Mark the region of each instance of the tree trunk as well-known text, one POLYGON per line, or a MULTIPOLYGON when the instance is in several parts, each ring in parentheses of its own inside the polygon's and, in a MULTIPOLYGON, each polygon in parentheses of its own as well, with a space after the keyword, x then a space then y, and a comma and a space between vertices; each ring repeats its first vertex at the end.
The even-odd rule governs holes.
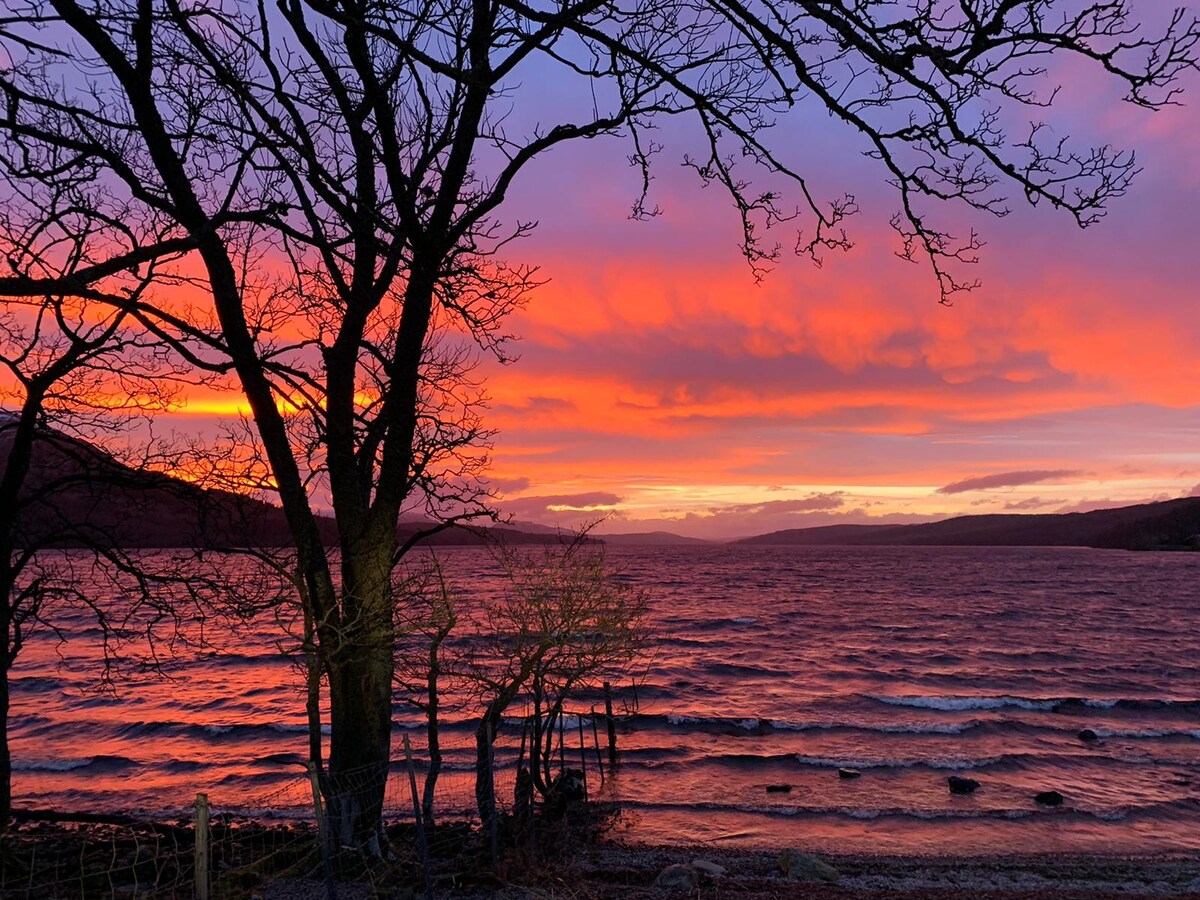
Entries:
POLYGON ((436 786, 442 766, 443 759, 440 747, 439 722, 439 709, 440 705, 439 684, 440 671, 439 656, 440 639, 435 638, 431 648, 427 690, 427 727, 429 766, 424 783, 422 803, 422 814, 426 826, 432 828, 434 824, 434 799, 436 786))
POLYGON ((500 705, 499 701, 493 701, 486 709, 477 729, 475 738, 476 748, 476 782, 475 789, 477 808, 482 825, 486 828, 496 813, 496 804, 493 765, 492 749, 503 711, 507 703, 500 705))
POLYGON ((8 717, 10 700, 9 685, 9 665, 6 659, 0 667, 0 834, 6 830, 12 806, 11 763, 8 735, 8 717))
POLYGON ((334 832, 343 843, 366 848, 381 855, 381 820, 390 755, 393 658, 390 628, 375 627, 363 634, 346 636, 328 663, 331 732, 329 766, 329 810, 334 832))
POLYGON ((303 646, 306 670, 306 709, 309 744, 309 760, 320 772, 323 768, 320 696, 320 690, 322 673, 321 662, 315 640, 315 631, 308 602, 304 606, 304 641, 303 646))

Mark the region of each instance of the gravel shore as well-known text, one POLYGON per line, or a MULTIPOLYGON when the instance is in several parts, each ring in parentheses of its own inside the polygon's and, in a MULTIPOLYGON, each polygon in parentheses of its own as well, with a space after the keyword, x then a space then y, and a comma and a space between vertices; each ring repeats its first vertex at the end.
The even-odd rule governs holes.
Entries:
POLYGON ((1200 855, 1137 858, 1094 856, 914 857, 855 855, 821 855, 841 875, 836 883, 795 882, 785 877, 778 864, 779 854, 773 851, 727 850, 708 847, 674 848, 631 845, 608 845, 581 852, 578 862, 587 883, 598 888, 597 892, 579 896, 658 896, 663 892, 651 886, 657 873, 670 864, 687 864, 696 859, 707 859, 727 869, 725 874, 698 887, 699 896, 756 898, 789 897, 949 898, 954 897, 1052 898, 1154 896, 1200 896, 1200 855), (617 890, 605 891, 605 882, 617 890))
MULTIPOLYGON (((486 877, 438 886, 437 897, 471 898, 591 900, 595 898, 742 898, 748 900, 775 898, 875 898, 893 900, 969 898, 1015 900, 1081 900, 1085 898, 1200 897, 1200 855, 1139 857, 1026 855, 993 857, 829 855, 819 857, 839 872, 836 883, 790 880, 779 868, 779 852, 705 847, 600 844, 546 866, 534 877, 515 872, 489 883, 486 877), (693 889, 668 889, 654 884, 662 871, 671 865, 690 867, 695 860, 705 860, 726 870, 718 877, 701 877, 693 889)), ((325 896, 318 885, 292 881, 269 884, 260 896, 265 900, 319 900, 325 896)), ((399 890, 395 898, 415 897, 408 888, 399 890)), ((343 887, 338 896, 358 896, 343 887)))

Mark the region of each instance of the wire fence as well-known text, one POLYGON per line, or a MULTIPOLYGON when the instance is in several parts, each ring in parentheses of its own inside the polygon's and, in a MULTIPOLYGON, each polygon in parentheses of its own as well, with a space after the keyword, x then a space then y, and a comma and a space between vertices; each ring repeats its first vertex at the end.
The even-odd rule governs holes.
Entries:
POLYGON ((446 884, 493 880, 502 858, 547 834, 562 837, 564 815, 579 815, 605 778, 605 760, 615 759, 615 745, 605 750, 609 720, 594 711, 560 716, 557 731, 531 761, 528 723, 495 736, 473 765, 445 765, 438 773, 427 804, 426 784, 434 764, 426 746, 412 746, 407 735, 387 766, 370 766, 334 773, 310 765, 307 771, 261 792, 197 793, 193 814, 167 823, 117 817, 17 816, 0 835, 0 897, 4 900, 88 900, 92 898, 194 898, 198 900, 282 896, 376 898, 406 886, 418 896, 434 897, 446 884), (538 775, 550 774, 548 793, 535 792, 533 767, 541 765, 538 775), (554 818, 553 828, 538 827, 549 815, 554 818))

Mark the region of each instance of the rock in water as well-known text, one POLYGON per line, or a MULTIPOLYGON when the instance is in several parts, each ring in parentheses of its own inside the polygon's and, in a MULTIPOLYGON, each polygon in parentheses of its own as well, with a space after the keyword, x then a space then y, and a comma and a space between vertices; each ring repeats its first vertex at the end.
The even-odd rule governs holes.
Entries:
POLYGON ((782 851, 778 859, 778 865, 781 871, 790 879, 801 881, 812 881, 835 882, 840 878, 839 872, 827 863, 815 856, 788 849, 782 851))
POLYGON ((855 779, 860 778, 862 773, 857 770, 849 768, 838 768, 838 775, 840 779, 855 779))
POLYGON ((766 793, 790 793, 792 790, 792 785, 788 784, 770 784, 766 786, 766 793))
POLYGON ((1059 806, 1064 802, 1064 798, 1062 794, 1054 789, 1036 794, 1034 798, 1037 803, 1050 806, 1059 806))
POLYGON ((668 866, 660 872, 654 883, 655 887, 667 890, 690 892, 698 888, 700 879, 697 870, 691 866, 679 864, 674 864, 668 866))
POLYGON ((951 776, 947 779, 950 793, 963 795, 970 794, 977 790, 980 786, 980 783, 974 779, 960 776, 951 776))
POLYGON ((697 872, 703 877, 712 880, 722 877, 726 872, 726 868, 709 860, 698 858, 692 861, 691 868, 697 872))
POLYGON ((1098 735, 1093 729, 1085 728, 1078 733, 1078 738, 1082 741, 1089 742, 1098 740, 1098 735))

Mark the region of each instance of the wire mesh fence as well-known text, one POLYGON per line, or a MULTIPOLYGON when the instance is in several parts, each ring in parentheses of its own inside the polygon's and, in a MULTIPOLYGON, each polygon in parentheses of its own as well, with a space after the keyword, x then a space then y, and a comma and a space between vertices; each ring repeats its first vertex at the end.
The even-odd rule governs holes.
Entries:
POLYGON ((271 791, 238 796, 229 807, 199 801, 194 815, 167 822, 81 816, 88 821, 70 821, 68 815, 53 815, 44 820, 25 815, 12 822, 0 839, 0 896, 6 900, 46 900, 118 897, 174 898, 206 897, 230 897, 245 896, 269 878, 305 873, 320 859, 312 810, 293 805, 305 783, 297 781, 271 791))
POLYGON ((606 722, 594 712, 561 715, 556 732, 534 757, 527 723, 509 727, 475 753, 475 762, 436 762, 423 740, 411 744, 407 734, 389 764, 333 772, 313 766, 265 790, 198 793, 192 813, 167 822, 96 816, 18 816, 0 835, 0 897, 5 900, 89 900, 93 898, 230 898, 271 897, 271 885, 303 882, 310 897, 379 897, 405 885, 419 896, 433 897, 444 884, 495 871, 502 856, 529 843, 539 814, 554 807, 558 834, 563 810, 594 792, 604 779, 606 722), (550 790, 534 790, 538 778, 550 790))

